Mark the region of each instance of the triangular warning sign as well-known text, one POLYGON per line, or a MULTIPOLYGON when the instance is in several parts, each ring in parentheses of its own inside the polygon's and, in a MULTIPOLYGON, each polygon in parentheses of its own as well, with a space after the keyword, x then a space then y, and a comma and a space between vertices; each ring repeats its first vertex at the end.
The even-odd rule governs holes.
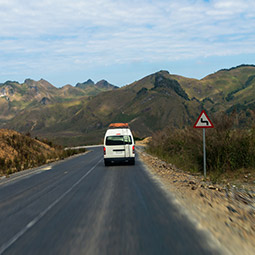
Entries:
POLYGON ((194 128, 213 128, 214 126, 206 113, 205 110, 202 110, 202 111, 193 127, 194 128))

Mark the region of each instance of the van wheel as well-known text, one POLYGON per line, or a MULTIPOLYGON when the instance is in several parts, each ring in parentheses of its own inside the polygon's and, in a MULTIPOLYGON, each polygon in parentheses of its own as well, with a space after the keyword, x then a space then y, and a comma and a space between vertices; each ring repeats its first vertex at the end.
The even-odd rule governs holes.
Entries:
POLYGON ((109 166, 110 164, 110 162, 106 160, 104 162, 105 166, 109 166))

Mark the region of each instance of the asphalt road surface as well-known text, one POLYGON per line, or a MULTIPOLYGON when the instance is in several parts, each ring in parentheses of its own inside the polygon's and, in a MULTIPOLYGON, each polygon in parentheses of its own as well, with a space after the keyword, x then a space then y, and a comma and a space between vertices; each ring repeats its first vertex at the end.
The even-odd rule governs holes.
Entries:
POLYGON ((0 254, 48 254, 107 254, 111 255, 118 254, 210 254, 221 254, 218 250, 210 247, 208 238, 191 223, 170 200, 156 183, 148 174, 141 161, 137 158, 135 166, 125 165, 104 166, 102 146, 97 148, 91 148, 91 152, 56 163, 6 179, 0 181, 0 254))

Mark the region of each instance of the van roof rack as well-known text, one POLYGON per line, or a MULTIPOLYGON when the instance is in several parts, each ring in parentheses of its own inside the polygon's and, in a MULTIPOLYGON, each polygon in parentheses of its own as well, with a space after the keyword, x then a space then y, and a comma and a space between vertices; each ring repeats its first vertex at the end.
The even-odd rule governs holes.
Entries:
POLYGON ((109 129, 120 128, 129 128, 129 127, 128 123, 112 123, 109 125, 109 129))

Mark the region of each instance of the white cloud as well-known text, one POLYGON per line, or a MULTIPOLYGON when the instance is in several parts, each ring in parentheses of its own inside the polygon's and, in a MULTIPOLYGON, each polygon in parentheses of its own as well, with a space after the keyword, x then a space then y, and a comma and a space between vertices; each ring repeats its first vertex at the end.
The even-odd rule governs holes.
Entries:
POLYGON ((20 63, 25 63, 28 68, 51 66, 54 68, 65 67, 73 68, 77 65, 87 65, 125 63, 140 61, 148 62, 178 59, 197 58, 207 56, 214 56, 255 53, 255 4, 253 0, 212 0, 208 2, 201 0, 181 0, 177 1, 165 0, 152 1, 146 0, 134 0, 130 1, 120 0, 97 0, 93 1, 83 0, 43 0, 39 1, 27 0, 0 0, 0 55, 1 61, 0 68, 6 60, 16 66, 20 63))

